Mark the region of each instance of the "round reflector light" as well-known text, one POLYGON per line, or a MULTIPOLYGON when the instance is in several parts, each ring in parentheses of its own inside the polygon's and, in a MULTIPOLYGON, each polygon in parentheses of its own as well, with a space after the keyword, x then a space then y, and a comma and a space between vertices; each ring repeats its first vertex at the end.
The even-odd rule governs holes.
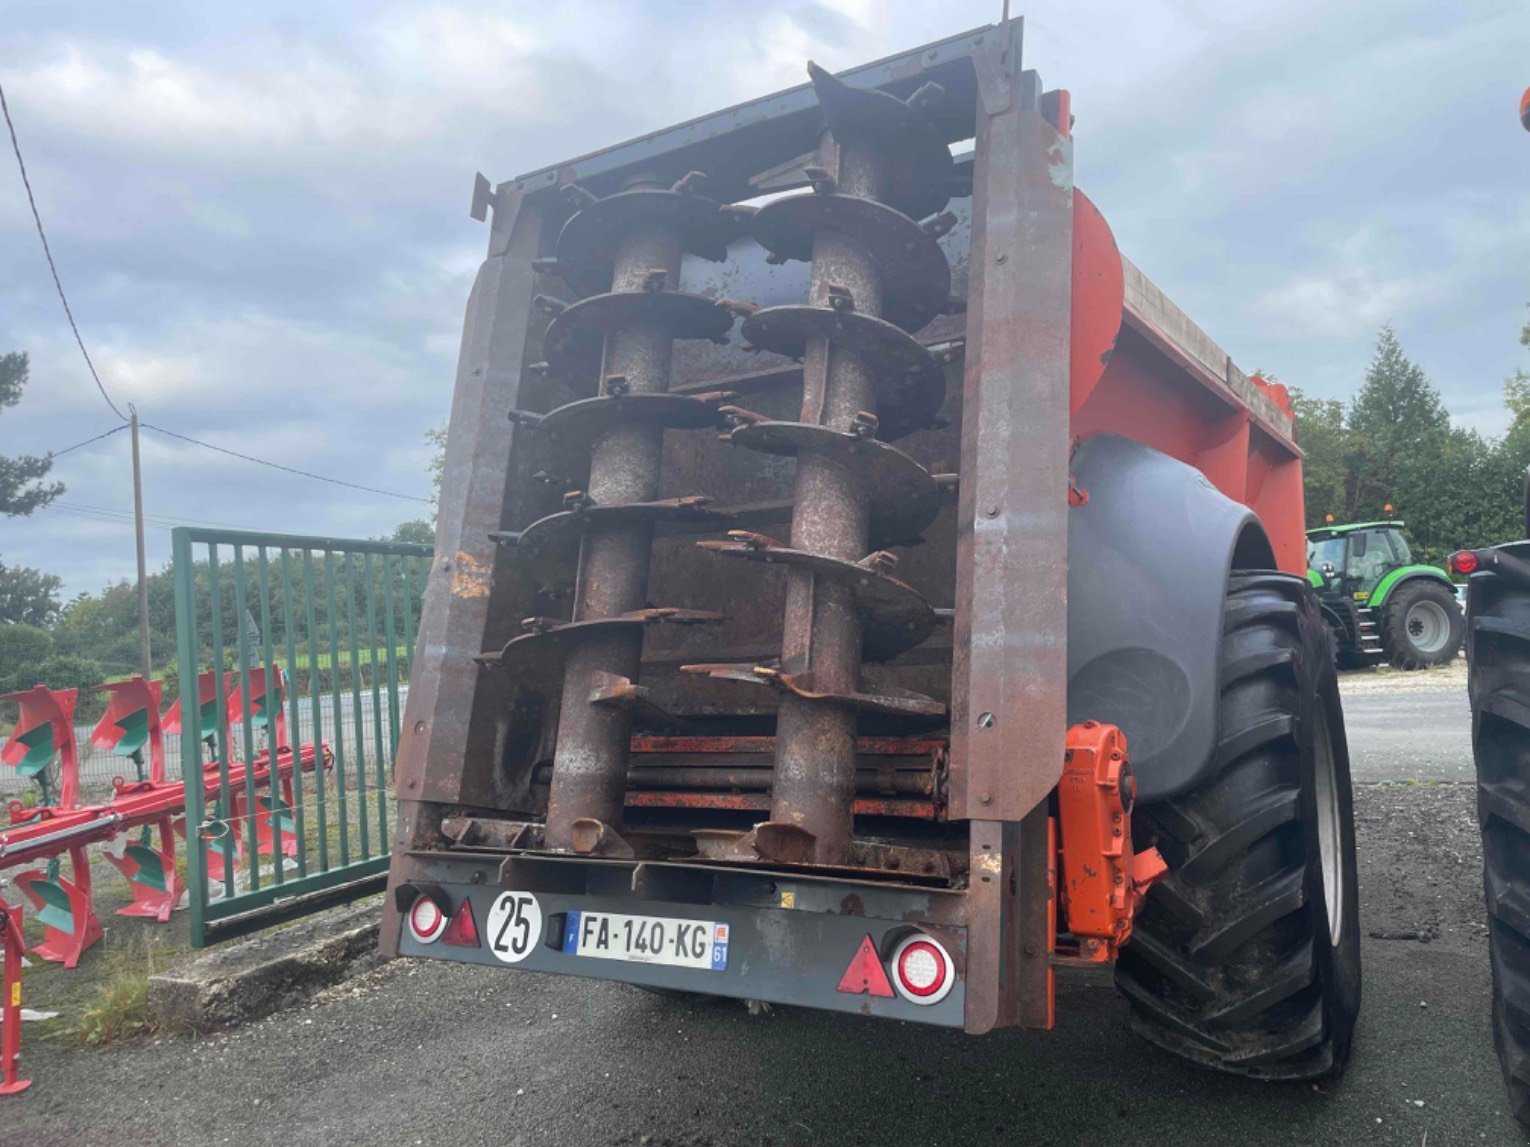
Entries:
POLYGON ((1458 574, 1469 574, 1475 572, 1479 567, 1479 561, 1476 554, 1471 551, 1462 551, 1452 555, 1451 563, 1458 574))
POLYGON ((892 962, 894 984, 902 998, 914 1003, 926 1006, 938 1002, 948 994, 954 982, 954 968, 949 955, 939 942, 924 934, 914 933, 900 942, 893 954, 892 962))
POLYGON ((445 912, 428 896, 421 895, 412 905, 408 917, 410 929, 415 938, 423 943, 431 943, 437 940, 445 929, 448 922, 445 912))

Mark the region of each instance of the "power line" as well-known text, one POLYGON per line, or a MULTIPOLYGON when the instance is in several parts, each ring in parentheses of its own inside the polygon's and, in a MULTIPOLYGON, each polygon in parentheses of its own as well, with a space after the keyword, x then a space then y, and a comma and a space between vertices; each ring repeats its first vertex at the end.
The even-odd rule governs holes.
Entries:
MULTIPOLYGON (((78 517, 89 517, 107 520, 130 522, 134 521, 134 512, 130 509, 98 506, 67 502, 52 502, 45 508, 78 517)), ((146 513, 146 523, 163 528, 170 528, 181 525, 206 526, 235 530, 245 528, 222 522, 203 519, 186 518, 165 514, 146 513)))
MULTIPOLYGON (((130 421, 115 404, 101 381, 82 339, 70 307, 55 264, 30 184, 15 129, 3 91, 0 86, 0 104, 9 132, 14 152, 36 227, 57 291, 78 346, 101 396, 113 412, 126 424, 130 421)), ((430 505, 431 500, 355 483, 290 467, 221 447, 140 421, 141 426, 189 443, 249 462, 299 476, 361 491, 430 505)), ((55 453, 57 457, 106 437, 124 427, 119 427, 55 453)))
POLYGON ((38 234, 62 304, 77 343, 91 375, 102 397, 113 412, 125 423, 129 420, 114 403, 101 381, 85 347, 68 302, 50 249, 25 167, 16 133, 3 92, 3 86, 0 86, 0 109, 3 113, 38 234))
POLYGON ((129 428, 129 424, 125 423, 93 437, 60 450, 50 452, 50 457, 57 458, 115 434, 129 428))
POLYGON ((362 491, 425 504, 431 504, 428 499, 359 484, 290 467, 209 443, 144 422, 140 422, 141 427, 205 448, 249 462, 299 476, 362 491))
MULTIPOLYGON (((155 520, 176 525, 203 525, 231 529, 240 529, 227 523, 203 519, 195 519, 160 513, 145 513, 146 520, 155 520)), ((125 508, 107 507, 68 502, 56 502, 50 504, 73 510, 89 511, 122 517, 132 521, 135 511, 125 508)))

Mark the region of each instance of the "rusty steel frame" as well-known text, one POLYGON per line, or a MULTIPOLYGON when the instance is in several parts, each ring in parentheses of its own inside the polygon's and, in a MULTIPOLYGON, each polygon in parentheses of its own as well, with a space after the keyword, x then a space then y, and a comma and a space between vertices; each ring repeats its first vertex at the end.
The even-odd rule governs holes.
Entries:
MULTIPOLYGON (((968 889, 951 895, 945 923, 965 928, 965 1030, 1051 1025, 1053 924, 1047 796, 1061 776, 1065 736, 1067 508, 1074 193, 1066 101, 1020 67, 1020 20, 949 39, 845 74, 855 86, 910 90, 928 75, 960 76, 975 111, 971 240, 957 509, 947 817, 968 823, 968 889)), ((600 195, 616 194, 639 173, 700 166, 705 158, 783 140, 816 120, 814 92, 808 85, 493 187, 479 177, 473 214, 491 221, 489 252, 469 299, 450 422, 436 549, 397 761, 400 808, 390 885, 441 879, 450 866, 442 819, 475 816, 521 821, 537 815, 532 775, 555 747, 533 731, 552 726, 566 751, 571 698, 564 690, 562 723, 524 682, 480 669, 474 658, 507 642, 538 593, 527 569, 505 556, 491 536, 519 529, 545 512, 525 434, 506 414, 555 406, 549 381, 532 368, 541 355, 534 261, 549 255, 569 210, 556 191, 575 180, 600 195)), ((831 861, 850 839, 852 811, 924 814, 927 797, 857 792, 854 724, 830 706, 802 705, 809 722, 797 720, 791 695, 782 697, 771 818, 808 823, 831 861), (792 767, 811 757, 797 784, 792 767)), ((813 660, 815 688, 856 693, 860 626, 822 577, 793 574, 784 662, 788 670, 806 642, 835 654, 813 660)), ((806 458, 797 462, 797 493, 823 485, 822 521, 794 521, 793 546, 859 561, 867 547, 864 496, 806 458)), ((851 358, 819 340, 804 354, 802 420, 841 428, 873 401, 851 358)), ((858 311, 878 313, 880 285, 859 254, 820 237, 813 251, 810 301, 822 304, 828 283, 850 287, 858 311)), ((716 164, 707 192, 724 203, 799 183, 754 181, 748 157, 716 164)), ((811 157, 855 194, 878 194, 876 167, 841 153, 831 137, 811 157)), ((603 777, 626 776, 631 718, 579 742, 605 756, 603 777)), ((680 793, 680 807, 762 807, 755 793, 680 793)), ((606 823, 618 823, 624 791, 601 784, 596 795, 606 823)), ((385 950, 398 951, 400 914, 389 896, 382 935, 385 950)), ((612 600, 616 613, 641 605, 641 583, 631 579, 612 600)), ((665 377, 654 389, 716 389, 708 382, 665 377)), ((628 805, 669 797, 665 790, 634 786, 628 805)), ((667 247, 625 265, 673 266, 667 247)), ((629 528, 632 565, 652 528, 629 528)), ((857 881, 826 867, 818 879, 857 888, 857 881)), ((962 320, 941 320, 931 327, 959 339, 962 320)), ((595 616, 587 583, 575 616, 595 616)), ((621 500, 651 500, 655 491, 626 489, 621 500)), ((771 368, 760 379, 790 377, 791 368, 771 368)), ((550 777, 556 795, 566 752, 550 777)), ((528 871, 536 855, 510 858, 528 871)))

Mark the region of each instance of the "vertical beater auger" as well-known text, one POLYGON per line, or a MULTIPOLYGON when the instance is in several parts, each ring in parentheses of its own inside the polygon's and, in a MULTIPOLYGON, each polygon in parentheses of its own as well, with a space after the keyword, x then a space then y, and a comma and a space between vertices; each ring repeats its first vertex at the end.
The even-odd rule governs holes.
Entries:
POLYGON ((944 377, 937 360, 905 331, 925 325, 947 302, 950 269, 936 242, 950 217, 937 216, 923 227, 899 208, 944 208, 951 179, 950 153, 919 109, 944 93, 926 84, 905 102, 885 93, 852 88, 810 63, 809 70, 825 120, 816 163, 803 171, 814 190, 767 205, 752 217, 752 232, 775 259, 810 258, 809 303, 758 310, 745 321, 742 332, 751 345, 802 358, 803 388, 799 423, 773 422, 733 409, 732 443, 797 458, 789 548, 757 535, 735 533, 733 543, 702 543, 717 553, 781 563, 789 569, 779 676, 798 686, 780 694, 770 817, 739 844, 765 860, 843 864, 853 835, 857 710, 886 705, 861 691, 862 662, 886 659, 920 642, 935 625, 935 611, 915 591, 887 575, 894 555, 869 552, 875 502, 892 503, 900 514, 938 510, 938 486, 927 470, 876 438, 884 417, 901 434, 930 425, 944 396, 944 377))
POLYGON ((549 370, 571 380, 588 374, 598 351, 600 381, 596 396, 523 421, 581 439, 592 449, 587 490, 570 492, 560 519, 583 530, 570 626, 542 625, 511 645, 556 645, 564 658, 563 686, 545 843, 552 850, 631 853, 619 839, 634 702, 642 696, 637 684, 644 624, 657 620, 712 620, 684 611, 645 610, 653 521, 666 515, 666 505, 655 501, 664 428, 713 423, 705 399, 668 396, 673 343, 676 338, 724 338, 734 317, 722 303, 676 291, 682 254, 689 249, 716 258, 726 223, 719 204, 692 193, 699 177, 692 173, 670 188, 643 179, 601 200, 573 184, 564 191, 579 207, 560 234, 554 267, 576 284, 597 285, 609 276, 609 290, 569 305, 542 295, 537 305, 554 316, 544 336, 549 370))

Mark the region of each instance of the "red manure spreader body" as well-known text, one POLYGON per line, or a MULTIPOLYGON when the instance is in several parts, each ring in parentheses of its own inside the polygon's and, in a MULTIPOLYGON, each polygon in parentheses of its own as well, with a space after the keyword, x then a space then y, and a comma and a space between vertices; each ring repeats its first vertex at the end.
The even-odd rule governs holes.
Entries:
POLYGON ((810 83, 493 186, 480 176, 472 212, 489 223, 489 250, 469 300, 450 422, 438 538, 395 770, 400 810, 382 944, 387 951, 987 1031, 1051 1025, 1057 969, 1113 965, 1140 1032, 1159 1045, 1212 1067, 1273 1079, 1329 1076, 1345 1064, 1359 998, 1358 923, 1347 750, 1327 634, 1305 575, 1301 457, 1284 388, 1247 374, 1118 251, 1106 220, 1074 183, 1071 99, 1022 66, 1018 19, 836 75, 809 65, 810 83))

